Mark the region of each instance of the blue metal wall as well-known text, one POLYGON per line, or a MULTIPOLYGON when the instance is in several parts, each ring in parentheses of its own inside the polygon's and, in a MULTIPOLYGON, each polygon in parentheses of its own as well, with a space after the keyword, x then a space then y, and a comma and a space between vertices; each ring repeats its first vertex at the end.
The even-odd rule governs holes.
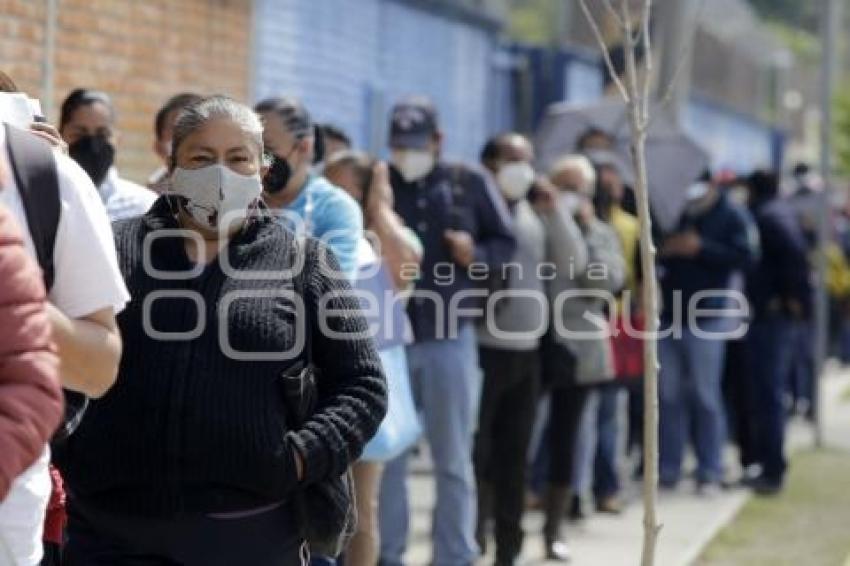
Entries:
MULTIPOLYGON (((547 105, 557 102, 591 103, 601 97, 603 79, 598 57, 582 51, 524 46, 500 47, 494 29, 468 21, 411 0, 255 0, 252 90, 254 101, 270 95, 289 94, 301 98, 317 120, 333 122, 348 131, 358 146, 380 153, 385 150, 388 111, 395 99, 408 94, 426 94, 432 98, 440 111, 447 155, 474 160, 487 135, 521 126, 535 128, 547 105), (520 89, 528 91, 518 98, 520 89)), ((709 150, 714 167, 745 171, 757 166, 777 164, 777 132, 760 122, 695 96, 685 110, 685 129, 709 150)))
POLYGON ((254 14, 253 99, 258 100, 270 95, 289 94, 301 98, 317 120, 333 122, 348 131, 358 146, 375 151, 384 149, 388 109, 397 98, 408 94, 425 94, 433 99, 440 113, 447 155, 474 159, 487 135, 503 127, 510 112, 509 76, 493 65, 499 51, 494 33, 491 29, 395 0, 256 0, 254 14))
POLYGON ((524 103, 531 105, 526 110, 531 121, 526 126, 532 129, 537 127, 550 104, 563 102, 582 103, 591 103, 601 98, 603 94, 603 76, 598 57, 581 49, 551 48, 520 44, 514 44, 510 49, 515 56, 524 61, 523 67, 530 99, 524 103))
POLYGON ((564 101, 579 104, 591 103, 602 98, 604 91, 604 78, 598 61, 590 61, 580 57, 572 57, 568 61, 564 79, 565 85, 564 101))
POLYGON ((716 170, 729 170, 742 174, 747 173, 758 167, 781 167, 782 147, 783 143, 782 136, 773 128, 751 117, 727 108, 698 96, 692 96, 685 108, 683 115, 683 128, 710 154, 712 167, 716 170))

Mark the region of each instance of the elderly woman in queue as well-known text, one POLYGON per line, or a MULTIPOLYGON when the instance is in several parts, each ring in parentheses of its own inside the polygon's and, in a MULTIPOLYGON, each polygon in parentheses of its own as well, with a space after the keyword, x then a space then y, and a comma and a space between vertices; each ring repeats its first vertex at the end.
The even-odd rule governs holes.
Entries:
POLYGON ((550 181, 559 191, 560 206, 571 212, 580 230, 587 252, 585 262, 576 262, 568 273, 559 272, 549 285, 549 292, 553 307, 552 320, 561 319, 554 335, 555 353, 569 360, 565 365, 571 367, 560 375, 553 375, 545 369, 547 365, 560 369, 559 365, 544 363, 544 378, 550 389, 550 420, 548 442, 549 459, 543 503, 545 519, 543 529, 546 556, 547 560, 568 561, 571 554, 564 537, 562 522, 572 498, 571 488, 576 482, 575 461, 583 416, 590 387, 614 380, 614 363, 607 328, 598 321, 607 321, 611 304, 624 282, 625 266, 618 238, 612 227, 598 218, 593 204, 596 182, 596 173, 591 162, 582 155, 567 155, 556 161, 550 172, 550 181))
POLYGON ((133 298, 118 321, 126 345, 116 386, 105 397, 93 403, 81 425, 58 456, 70 491, 70 515, 66 553, 68 565, 143 563, 197 565, 287 565, 304 563, 305 549, 295 503, 296 491, 344 472, 375 431, 385 412, 386 390, 380 362, 347 282, 332 275, 339 269, 334 258, 315 240, 299 240, 264 212, 260 203, 263 143, 261 122, 249 108, 217 95, 186 108, 175 123, 169 189, 144 216, 115 224, 119 263, 133 298), (318 376, 316 410, 301 424, 293 427, 281 382, 295 364, 303 362, 305 338, 318 376))

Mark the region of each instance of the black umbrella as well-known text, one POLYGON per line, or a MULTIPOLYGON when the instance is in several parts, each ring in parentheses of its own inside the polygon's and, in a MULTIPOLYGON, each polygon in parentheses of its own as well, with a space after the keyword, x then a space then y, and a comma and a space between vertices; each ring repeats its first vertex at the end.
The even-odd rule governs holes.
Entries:
MULTIPOLYGON (((656 105, 650 112, 652 122, 647 136, 646 149, 647 170, 650 194, 650 201, 655 219, 661 229, 668 231, 674 229, 685 204, 685 191, 709 166, 709 155, 677 125, 672 113, 662 106, 656 105)), ((607 100, 591 105, 572 105, 561 103, 551 105, 544 116, 535 139, 539 166, 546 171, 560 156, 577 152, 576 143, 584 133, 591 129, 597 129, 607 133, 615 139, 617 152, 621 157, 621 168, 625 180, 629 185, 634 182, 630 153, 631 136, 627 108, 622 101, 607 100)))

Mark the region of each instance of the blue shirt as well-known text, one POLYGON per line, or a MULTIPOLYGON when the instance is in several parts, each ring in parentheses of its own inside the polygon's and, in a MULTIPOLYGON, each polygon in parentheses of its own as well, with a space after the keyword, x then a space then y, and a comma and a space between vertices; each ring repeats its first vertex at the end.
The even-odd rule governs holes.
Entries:
MULTIPOLYGON (((357 246, 363 231, 362 211, 356 201, 343 190, 335 186, 322 177, 311 175, 295 200, 288 205, 285 210, 296 215, 303 222, 302 226, 308 235, 321 240, 329 247, 338 261, 342 271, 350 281, 354 281, 357 271, 357 246)), ((298 223, 284 216, 283 221, 291 230, 299 231, 298 223)))
POLYGON ((449 229, 469 232, 475 243, 475 262, 496 270, 513 258, 516 246, 510 214, 501 197, 483 173, 468 167, 439 163, 425 178, 411 182, 405 181, 394 167, 390 169, 396 211, 423 243, 424 253, 416 292, 408 304, 408 312, 416 342, 445 338, 453 325, 452 317, 470 318, 468 308, 474 308, 474 300, 462 301, 452 309, 452 299, 457 293, 481 284, 471 280, 467 271, 454 263, 444 237, 445 231, 449 229), (438 302, 424 295, 435 292, 441 298, 438 302))

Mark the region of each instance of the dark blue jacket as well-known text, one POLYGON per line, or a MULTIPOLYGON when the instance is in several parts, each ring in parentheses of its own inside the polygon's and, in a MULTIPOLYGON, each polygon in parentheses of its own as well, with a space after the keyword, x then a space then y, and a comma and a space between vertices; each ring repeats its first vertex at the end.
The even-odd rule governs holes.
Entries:
MULTIPOLYGON (((662 285, 663 317, 669 321, 673 315, 672 306, 675 300, 674 292, 681 291, 682 312, 686 319, 691 298, 700 291, 729 290, 732 272, 745 271, 750 268, 757 255, 757 238, 753 221, 745 209, 731 203, 722 192, 713 207, 698 216, 683 215, 679 223, 678 231, 696 230, 701 240, 701 249, 694 258, 669 257, 661 259, 659 277, 662 285)), ((727 307, 727 302, 717 296, 698 301, 697 307, 703 309, 717 309, 727 307)))
MULTIPOLYGON (((420 342, 444 336, 458 310, 450 314, 451 299, 457 292, 481 285, 472 283, 466 271, 454 263, 444 239, 444 232, 448 229, 469 231, 475 242, 475 262, 484 263, 495 270, 512 259, 516 246, 509 214, 501 198, 482 173, 467 167, 439 163, 424 179, 407 183, 394 168, 390 168, 390 180, 393 188, 396 211, 421 240, 424 250, 420 279, 416 285, 417 294, 409 301, 408 312, 416 341, 420 342), (421 295, 434 291, 440 298, 438 306, 434 300, 421 295)), ((473 306, 477 301, 461 301, 461 309, 473 306)))
POLYGON ((788 306, 793 300, 802 308, 802 316, 811 315, 813 290, 809 275, 808 244, 804 231, 797 218, 794 210, 788 203, 778 199, 774 199, 755 204, 751 209, 759 231, 761 252, 759 261, 747 275, 747 295, 752 309, 753 319, 759 320, 771 315, 788 314, 788 306))

